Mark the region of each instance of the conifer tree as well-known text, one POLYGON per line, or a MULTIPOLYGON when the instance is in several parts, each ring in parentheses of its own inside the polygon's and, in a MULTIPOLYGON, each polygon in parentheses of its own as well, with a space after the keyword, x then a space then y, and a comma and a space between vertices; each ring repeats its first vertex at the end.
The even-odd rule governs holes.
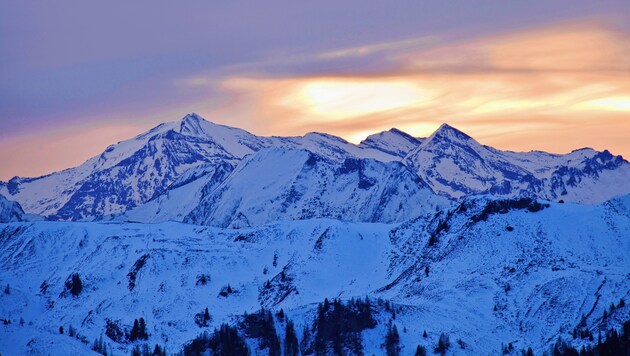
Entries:
POLYGON ((74 273, 72 276, 72 285, 71 292, 74 296, 78 296, 82 291, 82 282, 78 273, 74 273))
POLYGON ((138 334, 138 338, 141 339, 147 340, 148 338, 148 334, 146 330, 146 323, 143 317, 142 316, 139 320, 139 327, 138 334))
POLYGON ((287 319, 285 331, 285 335, 284 356, 297 356, 299 352, 298 341, 294 327, 293 322, 287 319))
POLYGON ((386 352, 388 356, 398 356, 400 353, 400 347, 399 345, 400 339, 398 331, 396 325, 389 324, 385 340, 385 344, 386 352))
POLYGON ((441 333, 438 342, 433 352, 438 353, 444 355, 450 346, 450 341, 448 335, 441 333))
POLYGON ((416 349, 415 356, 425 356, 427 355, 426 350, 427 349, 420 345, 418 345, 416 349))

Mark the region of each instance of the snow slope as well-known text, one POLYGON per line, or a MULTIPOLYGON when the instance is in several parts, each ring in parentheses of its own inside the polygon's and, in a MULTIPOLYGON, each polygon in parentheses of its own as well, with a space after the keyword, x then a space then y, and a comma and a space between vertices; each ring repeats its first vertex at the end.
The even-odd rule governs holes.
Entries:
POLYGON ((301 220, 315 218, 333 218, 346 221, 369 222, 400 222, 419 215, 431 214, 438 209, 449 205, 447 199, 434 195, 418 178, 399 162, 384 163, 370 159, 347 158, 341 163, 305 150, 289 150, 277 148, 269 148, 260 151, 242 162, 230 176, 214 191, 202 198, 200 203, 187 217, 185 221, 198 224, 236 228, 253 226, 280 220, 301 220))
MULTIPOLYGON (((401 248, 393 258, 398 277, 384 289, 386 294, 413 303, 429 299, 447 314, 459 312, 474 314, 469 320, 464 321, 462 338, 482 349, 491 347, 497 335, 504 334, 506 345, 509 341, 519 348, 533 347, 536 354, 548 350, 548 345, 559 338, 572 339, 571 333, 586 315, 586 326, 595 336, 600 331, 605 332, 609 324, 617 327, 630 317, 630 311, 626 308, 613 318, 604 320, 601 316, 610 304, 630 295, 630 259, 627 252, 630 248, 630 196, 624 196, 597 206, 552 203, 538 212, 535 203, 504 209, 490 199, 475 199, 465 201, 452 210, 439 213, 428 226, 422 222, 404 224, 393 232, 393 237, 401 248), (437 239, 431 247, 429 241, 432 235, 437 239), (500 320, 498 328, 484 326, 493 324, 500 320), (430 273, 426 275, 424 267, 429 267, 430 273)), ((584 343, 577 340, 578 348, 584 343)))
POLYGON ((165 193, 135 208, 133 208, 120 215, 107 218, 122 221, 141 222, 150 223, 172 221, 177 221, 181 222, 194 208, 198 206, 202 197, 213 191, 221 184, 234 169, 233 164, 228 162, 220 162, 216 164, 202 165, 194 169, 190 169, 176 180, 168 189, 165 193))
POLYGON ((20 205, 18 203, 8 200, 4 196, 0 195, 0 223, 26 221, 27 217, 20 205))
POLYGON ((369 136, 359 144, 359 147, 369 148, 373 148, 402 158, 422 143, 423 139, 417 138, 395 128, 378 133, 369 136))
MULTIPOLYGON (((595 334, 630 318, 630 307, 617 308, 606 320, 601 316, 611 303, 630 297, 630 235, 630 195, 598 205, 540 203, 530 200, 467 199, 453 209, 439 212, 431 220, 415 219, 402 224, 352 223, 326 219, 276 222, 252 228, 233 230, 174 223, 148 224, 73 222, 10 223, 0 225, 0 285, 11 285, 11 293, 0 295, 0 318, 12 320, 10 325, 0 325, 0 352, 6 354, 87 352, 89 346, 58 332, 59 325, 72 326, 90 342, 104 333, 107 318, 129 328, 136 317, 147 319, 150 346, 159 343, 173 353, 203 330, 194 323, 194 315, 207 307, 213 317, 209 330, 225 322, 234 323, 237 315, 258 310, 262 306, 276 311, 282 308, 299 330, 312 324, 317 304, 327 298, 369 297, 388 299, 396 312, 396 318, 375 305, 379 326, 363 332, 365 354, 381 354, 386 325, 390 319, 399 327, 403 354, 411 354, 419 343, 431 351, 441 333, 449 334, 453 345, 450 351, 459 354, 499 354, 501 344, 512 343, 518 350, 532 346, 537 355, 548 348, 560 336, 579 346, 587 340, 571 340, 571 331, 586 317, 584 326, 595 334), (80 273, 84 292, 73 298, 63 285, 72 273, 80 273), (225 297, 219 294, 229 285, 234 290, 225 297), (461 339, 466 346, 461 350, 454 340, 461 339), (201 274, 207 276, 207 284, 199 283, 201 274)), ((116 353, 128 353, 134 345, 105 339, 116 353)))

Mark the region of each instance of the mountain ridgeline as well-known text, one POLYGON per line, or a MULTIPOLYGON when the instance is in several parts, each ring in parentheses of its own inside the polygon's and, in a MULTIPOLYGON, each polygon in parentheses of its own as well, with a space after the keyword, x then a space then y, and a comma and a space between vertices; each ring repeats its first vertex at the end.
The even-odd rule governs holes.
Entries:
POLYGON ((243 227, 284 219, 330 218, 359 222, 401 222, 416 216, 430 214, 464 197, 486 194, 503 197, 525 196, 547 200, 586 203, 600 203, 616 196, 630 193, 630 164, 620 156, 588 149, 577 150, 565 155, 531 152, 502 151, 480 144, 469 136, 445 124, 426 139, 416 138, 395 129, 372 135, 357 146, 328 134, 310 133, 300 137, 259 137, 240 129, 214 124, 190 113, 180 121, 162 124, 145 133, 112 146, 80 166, 37 178, 16 177, 7 182, 0 182, 0 194, 19 203, 26 213, 41 215, 50 220, 77 221, 110 220, 145 222, 177 221, 225 227, 243 227))

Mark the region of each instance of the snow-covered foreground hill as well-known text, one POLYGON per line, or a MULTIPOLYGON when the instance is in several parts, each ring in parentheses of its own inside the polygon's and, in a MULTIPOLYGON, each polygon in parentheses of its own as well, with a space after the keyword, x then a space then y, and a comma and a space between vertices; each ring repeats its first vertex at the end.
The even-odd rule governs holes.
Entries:
MULTIPOLYGON (((163 345, 173 353, 204 330, 211 330, 223 323, 239 326, 239 314, 255 312, 262 307, 284 312, 295 324, 300 344, 305 326, 312 330, 319 303, 336 298, 370 297, 377 326, 361 331, 365 354, 384 354, 382 346, 390 319, 399 331, 402 354, 413 354, 419 344, 432 351, 442 333, 451 338, 450 354, 496 354, 510 342, 516 350, 532 347, 537 355, 561 337, 579 347, 589 339, 572 339, 573 329, 588 330, 595 335, 630 318, 630 307, 622 306, 609 311, 610 304, 630 299, 630 195, 598 205, 544 203, 529 199, 511 200, 469 199, 428 219, 415 219, 402 224, 352 223, 326 219, 276 222, 238 230, 173 223, 148 224, 80 222, 9 223, 0 225, 0 284, 6 291, 0 295, 0 317, 11 324, 0 325, 0 354, 89 354, 92 342, 115 324, 123 331, 131 329, 135 319, 144 318, 149 336, 146 343, 163 345), (206 326, 197 326, 195 314, 202 315, 207 307, 211 317, 206 326), (79 336, 69 337, 70 325, 79 336)), ((136 343, 103 337, 115 354, 128 354, 136 343)), ((247 339, 250 351, 261 355, 260 340, 247 339)), ((280 340, 284 340, 284 321, 275 316, 276 328, 280 340)))

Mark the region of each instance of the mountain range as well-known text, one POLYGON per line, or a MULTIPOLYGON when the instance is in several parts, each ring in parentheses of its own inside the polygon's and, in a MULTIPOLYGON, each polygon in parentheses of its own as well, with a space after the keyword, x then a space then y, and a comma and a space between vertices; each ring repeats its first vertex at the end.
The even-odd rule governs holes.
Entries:
POLYGON ((178 121, 162 124, 131 139, 112 145, 80 166, 36 178, 16 177, 0 184, 0 310, 0 354, 128 354, 137 348, 158 346, 174 353, 198 347, 214 354, 221 332, 233 329, 252 354, 289 354, 289 329, 296 328, 297 354, 384 354, 394 349, 405 355, 420 351, 454 354, 517 354, 531 348, 536 355, 565 347, 591 347, 630 320, 630 253, 630 164, 620 156, 585 148, 562 154, 502 151, 482 144, 445 123, 427 138, 417 138, 396 129, 374 134, 357 145, 324 133, 309 133, 300 137, 261 137, 236 128, 211 123, 192 113, 178 121))
POLYGON ((76 167, 36 178, 15 177, 7 182, 0 182, 0 194, 19 203, 26 212, 41 215, 50 220, 78 221, 107 219, 128 212, 131 220, 141 222, 175 220, 222 226, 265 223, 278 219, 298 219, 324 217, 361 222, 398 222, 443 206, 445 200, 457 200, 467 196, 487 194, 504 197, 529 196, 547 200, 586 203, 600 203, 616 196, 630 194, 630 164, 620 156, 585 148, 562 155, 539 152, 518 152, 502 151, 480 144, 465 133, 445 124, 426 139, 419 139, 395 129, 372 135, 357 146, 333 135, 310 133, 300 137, 259 137, 240 129, 214 124, 195 114, 188 114, 181 121, 162 124, 129 140, 110 146, 101 154, 76 167), (371 204, 366 214, 341 208, 350 197, 363 204, 371 204), (390 206, 415 196, 424 196, 425 204, 406 204, 390 214, 390 206), (260 171, 269 171, 267 185, 258 179, 260 171), (342 191, 347 195, 336 202, 333 196, 342 191), (222 201, 221 195, 227 195, 228 204, 222 201), (388 211, 380 213, 375 204, 388 211), (209 213, 216 205, 220 212, 209 213), (304 195, 306 186, 312 196, 304 195), (175 204, 186 209, 170 208, 175 204), (265 198, 275 203, 266 205, 265 198), (264 190, 264 197, 255 196, 264 190), (255 204, 264 204, 270 211, 255 204))

